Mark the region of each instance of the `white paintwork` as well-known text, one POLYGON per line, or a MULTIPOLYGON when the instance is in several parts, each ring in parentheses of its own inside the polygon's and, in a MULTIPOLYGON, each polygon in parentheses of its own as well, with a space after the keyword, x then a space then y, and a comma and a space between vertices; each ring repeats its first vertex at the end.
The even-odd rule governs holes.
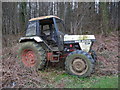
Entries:
POLYGON ((20 43, 22 40, 29 39, 33 39, 38 42, 42 42, 43 41, 40 37, 36 36, 32 36, 34 37, 21 37, 19 41, 20 43))
POLYGON ((79 43, 79 44, 82 50, 88 52, 89 52, 92 42, 91 41, 89 42, 85 42, 81 43, 83 42, 79 43))
POLYGON ((81 40, 85 40, 90 39, 88 40, 95 39, 95 36, 93 35, 65 35, 64 37, 64 41, 70 41, 81 40))
POLYGON ((92 43, 91 40, 95 40, 95 36, 93 35, 65 35, 64 37, 64 41, 74 41, 79 43, 80 47, 83 51, 89 52, 90 48, 92 43))
POLYGON ((43 40, 39 37, 34 37, 34 39, 38 42, 42 42, 43 40))

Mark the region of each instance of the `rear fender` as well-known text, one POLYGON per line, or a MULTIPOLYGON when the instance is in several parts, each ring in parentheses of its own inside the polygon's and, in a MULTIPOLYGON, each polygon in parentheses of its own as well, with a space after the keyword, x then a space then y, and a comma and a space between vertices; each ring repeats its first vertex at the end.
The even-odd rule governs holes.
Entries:
POLYGON ((31 40, 33 40, 37 42, 43 42, 43 41, 40 37, 36 36, 32 36, 34 37, 21 37, 19 40, 20 43, 24 41, 31 40))
POLYGON ((52 50, 49 46, 45 41, 44 42, 42 38, 41 40, 41 38, 37 36, 32 36, 34 37, 22 37, 19 39, 19 43, 25 42, 28 41, 34 41, 38 43, 40 43, 41 46, 47 51, 52 51, 52 50))

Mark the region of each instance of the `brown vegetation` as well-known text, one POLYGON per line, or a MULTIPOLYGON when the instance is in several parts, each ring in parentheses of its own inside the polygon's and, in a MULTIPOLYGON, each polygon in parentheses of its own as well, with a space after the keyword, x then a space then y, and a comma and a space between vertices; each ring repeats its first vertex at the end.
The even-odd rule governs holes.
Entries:
MULTIPOLYGON (((34 87, 38 88, 43 87, 48 87, 48 86, 51 82, 50 83, 50 78, 45 78, 45 73, 41 73, 43 72, 41 71, 37 73, 36 71, 29 72, 25 70, 27 69, 22 68, 21 69, 19 65, 16 61, 18 60, 17 53, 17 52, 19 45, 20 44, 16 44, 16 45, 12 47, 6 48, 3 49, 2 58, 2 77, 2 86, 5 87, 13 87, 11 88, 20 87, 34 87), (31 83, 33 84, 30 84, 31 83)), ((96 35, 96 41, 93 48, 96 52, 98 57, 95 68, 95 73, 93 75, 101 76, 102 75, 113 75, 118 73, 118 38, 116 33, 113 33, 108 36, 104 36, 96 35)), ((60 67, 58 67, 59 63, 56 65, 50 65, 47 69, 46 67, 45 72, 49 75, 50 72, 58 71, 57 72, 59 75, 63 73, 65 73, 64 68, 60 69, 60 67), (56 69, 57 67, 57 71, 56 69)))
MULTIPOLYGON (((2 46, 3 44, 2 55, 0 52, 0 55, 2 59, 2 70, 1 68, 2 75, 0 78, 1 83, 2 87, 13 87, 11 88, 20 87, 28 87, 26 88, 35 87, 39 88, 42 87, 49 87, 52 82, 53 84, 52 78, 46 77, 44 76, 49 76, 50 71, 51 72, 57 72, 60 76, 60 74, 65 73, 64 68, 60 69, 58 66, 59 63, 52 66, 52 70, 49 66, 50 69, 46 68, 45 70, 46 74, 41 71, 37 73, 36 71, 29 72, 24 69, 25 68, 20 68, 19 64, 16 62, 18 59, 17 55, 17 51, 19 47, 18 41, 21 36, 24 36, 25 30, 27 23, 30 18, 48 15, 56 15, 64 20, 65 23, 67 28, 66 33, 71 34, 95 34, 96 38, 96 41, 93 47, 93 48, 96 52, 98 57, 95 68, 95 72, 93 75, 101 76, 102 75, 110 75, 117 74, 118 72, 118 57, 119 59, 118 52, 118 37, 117 33, 112 33, 110 32, 115 32, 119 29, 118 26, 118 3, 116 2, 110 2, 108 3, 102 2, 96 5, 94 2, 88 2, 90 3, 84 2, 46 2, 19 2, 15 3, 11 2, 5 2, 3 3, 2 4, 2 11, 3 9, 2 16, 2 46)), ((59 84, 53 86, 57 87, 64 87, 64 84, 59 84)))

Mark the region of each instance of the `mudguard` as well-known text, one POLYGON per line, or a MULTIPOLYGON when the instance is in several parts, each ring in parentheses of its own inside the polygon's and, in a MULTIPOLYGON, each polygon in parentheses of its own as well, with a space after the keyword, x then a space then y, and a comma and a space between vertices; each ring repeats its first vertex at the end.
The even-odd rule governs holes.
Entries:
POLYGON ((33 37, 22 37, 19 39, 19 43, 20 42, 27 40, 35 40, 37 42, 43 42, 43 41, 40 37, 36 36, 31 36, 33 37))

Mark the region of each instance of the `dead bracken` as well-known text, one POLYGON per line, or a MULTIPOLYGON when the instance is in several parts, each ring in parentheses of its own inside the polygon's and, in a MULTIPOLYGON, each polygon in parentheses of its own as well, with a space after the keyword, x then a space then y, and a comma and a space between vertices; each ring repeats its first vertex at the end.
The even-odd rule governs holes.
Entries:
MULTIPOLYGON (((45 72, 47 73, 42 73, 42 71, 38 72, 34 71, 27 71, 23 68, 20 68, 19 64, 15 61, 19 58, 17 58, 17 53, 16 51, 19 46, 19 44, 16 44, 16 46, 14 46, 11 48, 3 48, 2 57, 2 79, 0 79, 2 82, 2 87, 13 87, 11 88, 20 87, 28 87, 26 88, 33 87, 39 88, 42 87, 50 87, 51 83, 56 83, 50 78, 49 77, 49 73, 55 71, 55 73, 61 74, 65 73, 64 71, 64 67, 62 70, 57 64, 53 65, 49 65, 49 68, 53 66, 53 68, 51 69, 46 69, 45 72), (48 76, 47 78, 44 76, 48 76), (57 71, 56 69, 57 67, 57 71)), ((116 74, 118 73, 118 39, 117 35, 113 33, 112 35, 106 37, 102 36, 102 38, 100 35, 96 35, 97 42, 94 45, 95 50, 97 53, 98 58, 96 62, 95 73, 92 75, 96 75, 100 76, 104 75, 106 76, 116 74), (107 55, 107 57, 105 56, 103 55, 107 55), (102 46, 100 45, 103 44, 102 46)), ((62 85, 63 87, 65 86, 63 85, 62 85)))

